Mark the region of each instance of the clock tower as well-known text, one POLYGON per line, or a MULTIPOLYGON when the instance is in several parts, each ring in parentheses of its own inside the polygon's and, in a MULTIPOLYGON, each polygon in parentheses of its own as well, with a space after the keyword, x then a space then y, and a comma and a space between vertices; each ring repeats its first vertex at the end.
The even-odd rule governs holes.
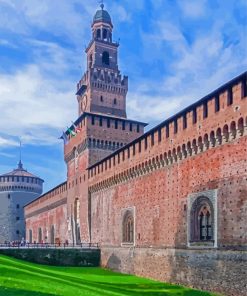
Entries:
POLYGON ((110 15, 105 9, 102 3, 101 9, 97 11, 94 17, 92 25, 92 38, 86 50, 87 58, 87 71, 77 85, 77 95, 79 115, 86 111, 101 114, 106 114, 126 118, 126 96, 128 89, 128 78, 125 76, 122 77, 118 68, 118 50, 119 44, 112 41, 112 35, 113 27, 110 15))
POLYGON ((128 76, 122 76, 118 67, 118 50, 119 44, 113 41, 112 35, 113 31, 113 24, 110 16, 102 4, 100 9, 96 12, 91 26, 92 32, 92 38, 86 50, 87 62, 87 68, 85 73, 78 83, 76 93, 78 104, 78 117, 74 123, 66 132, 68 138, 65 142, 64 149, 64 156, 67 167, 68 191, 68 229, 70 242, 77 243, 81 241, 90 241, 89 233, 90 223, 90 219, 88 215, 90 206, 90 198, 88 192, 88 173, 87 168, 142 135, 144 132, 145 123, 133 120, 127 119, 126 110, 126 97, 128 89, 128 76))

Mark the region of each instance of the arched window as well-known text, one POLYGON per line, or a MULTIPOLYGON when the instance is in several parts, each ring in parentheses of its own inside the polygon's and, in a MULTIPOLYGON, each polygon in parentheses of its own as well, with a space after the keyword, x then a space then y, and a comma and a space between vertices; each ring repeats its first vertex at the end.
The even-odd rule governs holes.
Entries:
POLYGON ((102 64, 107 65, 111 64, 110 63, 109 57, 109 53, 105 51, 104 53, 103 51, 102 58, 102 64))
POLYGON ((123 227, 122 225, 123 233, 123 237, 122 239, 123 243, 133 243, 134 241, 134 220, 132 212, 128 210, 125 214, 123 220, 123 227))
POLYGON ((103 29, 103 38, 104 40, 107 39, 107 30, 105 29, 103 29))
POLYGON ((100 39, 101 37, 101 30, 99 29, 97 29, 97 38, 100 39))
POLYGON ((213 239, 214 225, 214 211, 213 206, 210 200, 206 197, 202 196, 202 197, 197 198, 194 202, 191 209, 191 213, 190 230, 191 236, 190 238, 191 242, 210 241, 214 240, 213 239))

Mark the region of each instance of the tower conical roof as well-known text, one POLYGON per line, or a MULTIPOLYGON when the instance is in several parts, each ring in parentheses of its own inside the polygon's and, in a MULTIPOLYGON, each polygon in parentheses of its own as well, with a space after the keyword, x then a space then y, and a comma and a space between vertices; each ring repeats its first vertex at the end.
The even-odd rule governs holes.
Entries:
POLYGON ((2 176, 13 176, 30 177, 37 178, 41 179, 40 178, 29 172, 23 168, 23 163, 22 165, 21 159, 18 164, 18 167, 12 171, 8 173, 1 175, 2 176))

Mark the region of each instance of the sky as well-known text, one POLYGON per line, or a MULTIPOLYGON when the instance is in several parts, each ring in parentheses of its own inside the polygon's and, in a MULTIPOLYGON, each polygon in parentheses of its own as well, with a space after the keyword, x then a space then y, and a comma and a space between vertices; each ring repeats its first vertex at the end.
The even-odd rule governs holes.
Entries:
MULTIPOLYGON (((76 85, 85 70, 86 62, 85 49, 91 38, 91 23, 94 15, 99 6, 98 0, 0 0, 0 174, 8 172, 17 166, 19 159, 19 138, 22 138, 22 160, 26 169, 45 180, 44 192, 66 180, 66 168, 63 158, 63 142, 58 139, 62 132, 71 121, 77 119, 76 85)), ((149 122, 148 129, 209 93, 222 84, 247 70, 247 0, 123 0, 115 1, 105 0, 105 8, 110 14, 114 25, 113 40, 120 40, 119 65, 122 74, 129 76, 129 90, 127 98, 127 113, 129 118, 149 122)))

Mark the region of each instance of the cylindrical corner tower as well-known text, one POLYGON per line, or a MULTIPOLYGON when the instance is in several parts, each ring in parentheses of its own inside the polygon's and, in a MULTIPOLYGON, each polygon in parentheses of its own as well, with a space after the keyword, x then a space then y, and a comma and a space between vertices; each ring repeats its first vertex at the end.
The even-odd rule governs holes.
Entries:
POLYGON ((17 168, 11 172, 6 174, 0 175, 0 243, 10 242, 15 241, 19 241, 25 238, 25 226, 24 211, 23 207, 28 203, 32 201, 42 194, 44 181, 40 178, 28 172, 27 170, 23 169, 23 166, 20 160, 17 168))

